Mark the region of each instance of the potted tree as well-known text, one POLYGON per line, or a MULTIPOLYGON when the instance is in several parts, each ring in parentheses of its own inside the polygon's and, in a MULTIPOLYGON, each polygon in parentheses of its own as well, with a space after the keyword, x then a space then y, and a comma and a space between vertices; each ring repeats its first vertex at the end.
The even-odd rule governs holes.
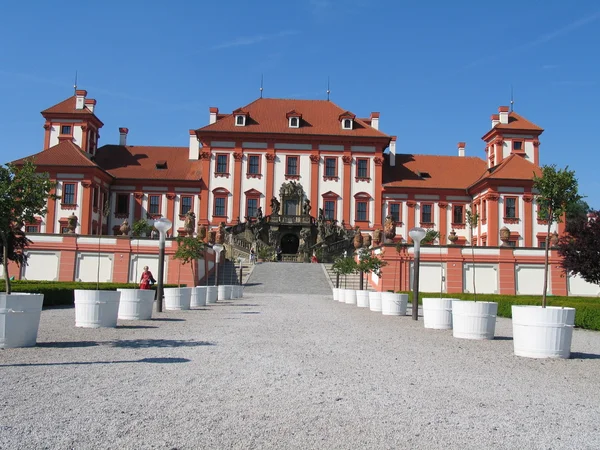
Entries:
POLYGON ((476 270, 474 244, 474 234, 473 230, 477 227, 479 219, 479 215, 473 212, 472 209, 466 211, 466 220, 469 231, 472 261, 472 281, 474 297, 474 301, 464 301, 457 299, 452 299, 452 318, 453 336, 457 338, 470 339, 494 339, 497 316, 498 304, 497 302, 478 301, 476 287, 476 270))
POLYGON ((275 250, 273 247, 269 246, 260 246, 257 253, 258 262, 272 262, 275 258, 275 250))
MULTIPOLYGON (((381 268, 387 265, 387 262, 379 258, 364 248, 359 254, 359 260, 357 266, 358 269, 361 273, 361 279, 364 274, 368 274, 372 273, 378 276, 381 276, 381 268)), ((362 285, 360 290, 356 292, 357 300, 357 307, 370 307, 369 294, 368 290, 362 290, 362 285)))
POLYGON ((331 269, 337 274, 344 277, 344 288, 338 289, 337 300, 340 302, 351 303, 353 296, 354 298, 354 303, 356 303, 356 299, 355 290, 351 289, 347 289, 347 275, 355 272, 357 265, 354 257, 350 256, 345 256, 336 259, 331 269), (348 291, 352 291, 349 294, 348 291))
POLYGON ((569 171, 568 166, 564 169, 557 169, 555 165, 547 165, 542 167, 541 177, 534 174, 533 187, 536 192, 535 199, 538 206, 538 217, 547 220, 547 231, 545 245, 544 281, 541 306, 512 305, 512 312, 514 353, 518 356, 538 358, 569 358, 576 308, 547 306, 547 291, 551 228, 554 223, 561 223, 567 210, 582 199, 578 192, 578 184, 574 171, 569 171))
POLYGON ((199 293, 196 289, 199 287, 195 286, 197 279, 195 264, 203 256, 205 248, 204 243, 195 237, 189 236, 178 236, 177 241, 178 248, 173 258, 181 261, 182 265, 190 264, 194 286, 181 288, 180 280, 178 272, 178 287, 165 289, 165 309, 170 310, 186 310, 190 309, 193 292, 195 293, 194 306, 206 306, 206 287, 202 286, 199 293))
MULTIPOLYGON (((153 306, 155 295, 155 291, 151 289, 117 289, 121 294, 119 304, 118 318, 124 320, 147 320, 151 319, 153 306)), ((136 239, 136 252, 139 258, 139 238, 148 234, 153 228, 144 218, 134 222, 131 232, 136 239)), ((139 259, 136 265, 136 271, 135 282, 139 282, 139 259)))
POLYGON ((44 296, 39 294, 12 293, 8 264, 11 260, 21 267, 27 264, 27 255, 24 251, 31 242, 22 229, 25 223, 35 221, 35 215, 44 215, 47 210, 47 198, 58 198, 50 193, 56 186, 50 181, 48 173, 36 173, 36 168, 32 161, 27 160, 21 167, 12 165, 0 166, 0 245, 2 253, 1 263, 3 267, 5 293, 0 294, 0 348, 22 347, 35 346, 44 296))

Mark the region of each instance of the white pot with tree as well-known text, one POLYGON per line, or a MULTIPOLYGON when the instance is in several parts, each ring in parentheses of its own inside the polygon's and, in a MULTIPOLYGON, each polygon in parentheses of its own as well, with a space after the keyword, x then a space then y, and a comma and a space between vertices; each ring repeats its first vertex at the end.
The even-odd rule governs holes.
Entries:
POLYGON ((568 209, 579 202, 582 198, 578 193, 578 184, 574 171, 569 171, 568 166, 564 169, 557 169, 555 165, 546 165, 541 168, 541 176, 534 174, 533 185, 539 218, 547 221, 547 230, 545 243, 544 283, 541 306, 512 305, 513 341, 515 355, 524 357, 539 358, 570 358, 572 336, 575 320, 575 308, 547 306, 548 269, 549 265, 550 237, 553 223, 560 223, 568 209))
MULTIPOLYGON (((371 250, 363 249, 359 254, 359 260, 357 264, 358 269, 361 274, 361 285, 362 283, 363 274, 369 275, 370 274, 374 274, 379 277, 381 277, 381 268, 387 265, 387 262, 372 254, 371 250)), ((369 308, 370 307, 369 292, 361 287, 361 289, 356 292, 357 300, 357 306, 369 308)))

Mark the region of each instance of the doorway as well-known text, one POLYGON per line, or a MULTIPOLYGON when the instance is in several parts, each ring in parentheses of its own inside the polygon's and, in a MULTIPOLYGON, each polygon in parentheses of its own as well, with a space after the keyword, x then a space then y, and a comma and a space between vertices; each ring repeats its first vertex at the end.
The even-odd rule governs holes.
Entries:
POLYGON ((298 252, 299 244, 299 237, 292 233, 282 236, 281 241, 281 245, 282 253, 287 254, 295 254, 298 252))

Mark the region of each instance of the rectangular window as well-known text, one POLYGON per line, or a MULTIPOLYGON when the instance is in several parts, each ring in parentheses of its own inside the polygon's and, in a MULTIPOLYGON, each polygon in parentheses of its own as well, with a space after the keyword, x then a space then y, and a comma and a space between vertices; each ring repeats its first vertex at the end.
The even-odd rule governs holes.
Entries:
POLYGON ((25 228, 25 232, 28 233, 38 233, 39 231, 39 226, 37 225, 27 225, 25 228))
POLYGON ((160 214, 160 202, 161 196, 159 195, 150 195, 149 198, 149 206, 148 213, 152 215, 156 215, 160 214))
POLYGON ((298 175, 298 157, 296 156, 288 156, 287 159, 286 175, 298 175))
POLYGON ((516 203, 516 198, 512 197, 505 197, 505 218, 517 218, 516 203))
POLYGON ((331 157, 326 157, 325 160, 325 176, 328 177, 335 177, 337 176, 336 163, 337 158, 331 157))
POLYGON ((193 198, 190 196, 181 196, 180 211, 180 215, 184 215, 186 214, 192 209, 193 205, 193 198))
POLYGON ((487 219, 487 201, 485 200, 483 200, 482 205, 482 221, 484 221, 484 224, 487 219))
POLYGON ((62 204, 70 205, 74 205, 75 203, 75 197, 76 187, 75 183, 64 183, 63 186, 62 204))
POLYGON ((369 160, 365 158, 357 158, 356 175, 359 178, 368 178, 369 174, 368 173, 368 164, 369 160))
POLYGON ((523 150, 523 141, 517 140, 513 140, 513 151, 518 152, 522 152, 523 150))
POLYGON ((258 199, 254 198, 248 198, 247 201, 247 213, 246 215, 251 218, 255 218, 257 215, 258 203, 258 199))
POLYGON ((356 208, 356 220, 359 221, 366 221, 367 219, 367 202, 365 201, 357 201, 356 208))
POLYGON ((334 220, 335 218, 335 201, 333 200, 326 200, 324 203, 324 213, 325 219, 330 220, 334 220))
POLYGON ((72 135, 72 126, 68 125, 62 125, 60 130, 60 134, 63 135, 72 135))
POLYGON ((214 216, 225 217, 226 215, 226 198, 224 197, 215 197, 214 216))
POLYGON ((94 187, 93 190, 93 208, 96 209, 98 208, 99 202, 99 195, 100 190, 99 187, 94 187))
POLYGON ((397 203, 392 203, 390 204, 389 205, 389 213, 393 218, 396 223, 400 223, 400 208, 401 204, 397 203))
POLYGON ((228 155, 226 154, 218 154, 217 157, 217 162, 216 173, 228 173, 228 155))
POLYGON ((453 224, 463 224, 464 222, 464 209, 463 205, 454 205, 453 208, 453 224))
POLYGON ((431 223, 433 222, 432 217, 432 205, 430 204, 421 204, 421 222, 426 223, 431 223))
POLYGON ((128 214, 129 210, 129 194, 117 194, 116 199, 116 203, 117 203, 115 212, 118 214, 128 214))
POLYGON ((248 158, 248 174, 259 174, 260 172, 260 164, 259 155, 250 155, 248 158))

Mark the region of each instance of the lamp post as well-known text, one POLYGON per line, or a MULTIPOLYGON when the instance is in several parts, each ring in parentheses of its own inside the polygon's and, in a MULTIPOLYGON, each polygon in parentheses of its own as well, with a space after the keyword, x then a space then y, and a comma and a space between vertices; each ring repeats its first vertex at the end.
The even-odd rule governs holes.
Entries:
POLYGON ((162 312, 163 308, 163 295, 164 291, 163 287, 164 269, 165 247, 166 232, 172 228, 172 222, 166 218, 160 218, 154 221, 154 227, 159 233, 159 256, 158 277, 156 294, 157 304, 157 312, 162 312))
POLYGON ((422 240, 426 235, 426 230, 420 227, 413 227, 409 232, 409 236, 414 242, 414 250, 415 258, 413 274, 413 289, 412 312, 412 316, 413 320, 418 320, 418 307, 419 285, 419 276, 420 254, 420 244, 422 240))
POLYGON ((218 280, 219 273, 219 269, 220 255, 222 251, 224 248, 222 244, 214 244, 213 247, 212 247, 216 254, 215 263, 216 263, 215 268, 215 275, 216 273, 215 280, 215 286, 219 286, 219 278, 218 280))

